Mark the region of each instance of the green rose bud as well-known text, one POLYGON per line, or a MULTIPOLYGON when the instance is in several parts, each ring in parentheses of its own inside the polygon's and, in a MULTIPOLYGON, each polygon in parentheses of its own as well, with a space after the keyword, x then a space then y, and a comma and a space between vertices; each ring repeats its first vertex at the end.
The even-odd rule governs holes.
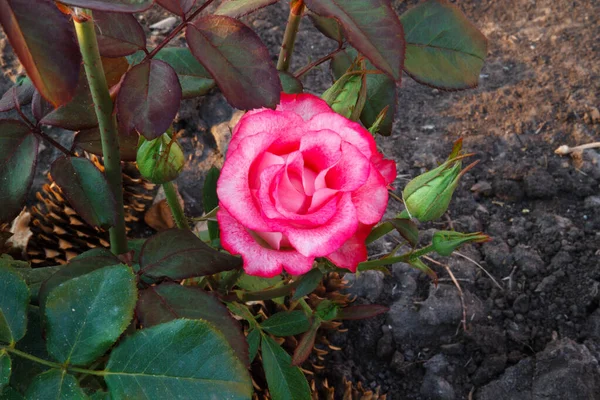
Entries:
POLYGON ((462 245, 466 243, 484 243, 490 241, 490 237, 480 232, 472 233, 463 233, 452 231, 438 231, 434 233, 432 240, 432 246, 437 253, 443 256, 447 256, 451 255, 453 251, 457 249, 462 245))
POLYGON ((149 141, 140 136, 140 143, 138 147, 136 160, 139 171, 144 178, 156 184, 162 184, 176 179, 183 168, 185 161, 185 157, 181 148, 175 139, 172 140, 169 135, 166 133, 159 137, 153 140, 149 141))
POLYGON ((364 67, 364 60, 361 60, 356 63, 352 64, 346 73, 339 78, 330 88, 323 93, 322 97, 332 108, 337 113, 351 120, 356 121, 359 119, 365 104, 367 95, 366 75, 364 67))
POLYGON ((451 155, 446 162, 434 169, 416 177, 408 183, 403 191, 403 196, 405 204, 410 215, 422 222, 431 221, 439 218, 446 212, 455 189, 461 176, 476 165, 477 161, 462 169, 462 159, 473 154, 461 154, 462 144, 462 138, 455 142, 451 155))

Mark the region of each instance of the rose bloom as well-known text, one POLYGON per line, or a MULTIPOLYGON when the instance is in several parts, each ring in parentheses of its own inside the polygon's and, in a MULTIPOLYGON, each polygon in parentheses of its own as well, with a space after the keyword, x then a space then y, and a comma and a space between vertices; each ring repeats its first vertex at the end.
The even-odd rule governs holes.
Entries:
POLYGON ((259 109, 250 111, 244 115, 234 129, 217 187, 220 208, 217 217, 221 232, 221 244, 229 253, 242 255, 246 274, 271 277, 281 273, 283 268, 292 275, 304 274, 312 268, 315 257, 325 257, 338 266, 355 272, 358 263, 367 259, 365 240, 374 225, 380 221, 386 209, 388 197, 387 187, 396 177, 395 163, 381 155, 371 134, 360 125, 336 113, 322 100, 310 94, 287 95, 282 93, 280 103, 275 110, 259 109))

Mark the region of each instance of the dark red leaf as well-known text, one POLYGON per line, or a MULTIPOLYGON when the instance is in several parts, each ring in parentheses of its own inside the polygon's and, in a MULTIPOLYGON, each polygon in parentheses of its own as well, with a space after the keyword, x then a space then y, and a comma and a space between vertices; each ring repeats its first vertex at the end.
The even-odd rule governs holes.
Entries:
POLYGON ((191 10, 195 4, 197 0, 156 0, 157 3, 164 8, 173 13, 183 17, 185 16, 185 14, 191 10))
POLYGON ((189 230, 169 229, 157 234, 146 241, 141 251, 140 258, 140 273, 151 278, 158 278, 167 277, 174 280, 178 280, 198 276, 209 275, 242 267, 242 259, 220 252, 207 245, 189 230))
POLYGON ((350 306, 340 309, 338 312, 336 319, 347 320, 356 320, 370 318, 389 311, 388 307, 380 305, 370 304, 372 305, 360 305, 350 306))
POLYGON ((192 53, 211 74, 230 103, 238 109, 251 109, 263 107, 273 108, 278 104, 282 88, 278 73, 265 46, 260 39, 252 30, 242 23, 232 18, 224 16, 207 16, 196 20, 188 27, 186 37, 192 53))
POLYGON ((214 327, 221 331, 239 358, 245 365, 249 367, 248 345, 246 341, 239 322, 231 316, 226 306, 218 300, 216 296, 197 287, 180 285, 175 283, 162 283, 139 292, 139 299, 136 309, 136 314, 140 322, 145 328, 179 318, 202 319, 212 323, 214 327))
POLYGON ((348 40, 359 52, 363 54, 378 68, 393 77, 396 81, 400 82, 404 63, 405 46, 403 27, 391 6, 389 0, 305 0, 306 5, 313 11, 320 15, 334 18, 340 22, 344 29, 344 33, 348 40))
POLYGON ((311 353, 313 349, 316 337, 317 332, 320 326, 320 322, 316 320, 311 326, 310 330, 303 334, 296 348, 292 357, 292 365, 296 366, 300 366, 308 358, 311 353))
POLYGON ((51 111, 40 120, 41 124, 56 126, 66 129, 75 131, 76 130, 92 128, 98 125, 96 113, 94 109, 94 105, 87 78, 83 67, 80 72, 79 82, 74 96, 71 101, 51 111))
POLYGON ((60 2, 69 5, 94 10, 118 12, 139 12, 144 11, 153 5, 153 0, 60 0, 60 2))
POLYGON ((217 9, 215 12, 216 15, 223 15, 228 16, 234 18, 238 18, 240 17, 267 6, 275 3, 279 0, 225 0, 217 9))
POLYGON ((316 28, 327 37, 334 40, 339 44, 343 44, 344 38, 342 28, 335 18, 324 17, 317 14, 309 11, 308 15, 311 20, 316 28))
POLYGON ((71 205, 84 220, 91 225, 107 229, 115 224, 116 218, 116 201, 104 175, 89 159, 63 156, 54 161, 51 167, 51 173, 52 177, 62 190, 65 196, 71 205))
POLYGON ((182 90, 176 73, 170 65, 162 61, 152 59, 144 62, 133 67, 124 77, 117 98, 116 104, 120 127, 123 133, 127 133, 136 130, 146 138, 150 140, 155 139, 167 131, 176 115, 179 108, 182 95, 182 90))
POLYGON ((41 121, 46 115, 54 110, 54 108, 51 103, 44 99, 36 89, 32 99, 31 107, 32 113, 37 122, 41 121))
MULTIPOLYGON (((80 131, 74 136, 73 145, 81 149, 90 153, 103 156, 101 138, 98 127, 80 131)), ((136 161, 137 147, 139 135, 134 132, 126 135, 119 133, 119 143, 121 158, 124 161, 136 161)))
POLYGON ((28 127, 19 121, 13 120, 0 120, 0 180, 1 184, 0 193, 0 223, 9 222, 19 214, 32 181, 36 163, 39 143, 38 138, 30 132, 28 127))
POLYGON ((3 27, 9 41, 32 82, 44 97, 56 106, 64 104, 71 100, 77 87, 79 71, 81 67, 81 57, 78 45, 76 41, 72 24, 67 16, 63 14, 55 7, 54 2, 46 0, 2 0, 0 4, 0 23, 3 27))
POLYGON ((15 85, 6 91, 0 100, 0 112, 9 111, 16 108, 15 99, 21 107, 30 103, 32 99, 35 89, 30 80, 25 78, 23 81, 15 85))
POLYGON ((105 57, 119 57, 132 54, 146 47, 146 38, 142 27, 137 20, 132 14, 108 12, 97 11, 93 13, 93 17, 95 24, 99 49, 101 55, 105 57))

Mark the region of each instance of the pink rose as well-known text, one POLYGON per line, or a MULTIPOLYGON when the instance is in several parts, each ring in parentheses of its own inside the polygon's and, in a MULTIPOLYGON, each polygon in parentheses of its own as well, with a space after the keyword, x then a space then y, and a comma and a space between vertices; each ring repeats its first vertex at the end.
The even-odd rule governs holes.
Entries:
POLYGON ((220 209, 217 216, 221 231, 221 244, 228 251, 242 256, 247 274, 270 277, 280 274, 283 268, 292 275, 303 274, 310 270, 316 257, 326 257, 338 266, 355 272, 359 262, 367 259, 365 240, 374 225, 379 222, 386 208, 388 197, 387 187, 396 177, 395 162, 385 159, 377 150, 373 136, 359 124, 351 121, 334 112, 324 101, 310 94, 289 95, 283 94, 276 110, 264 109, 253 110, 245 114, 234 129, 217 187, 220 209))

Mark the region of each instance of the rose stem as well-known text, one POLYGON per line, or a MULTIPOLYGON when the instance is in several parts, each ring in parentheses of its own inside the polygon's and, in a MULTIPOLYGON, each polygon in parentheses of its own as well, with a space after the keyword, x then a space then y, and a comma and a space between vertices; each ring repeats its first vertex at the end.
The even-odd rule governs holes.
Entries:
POLYGON ((174 186, 172 182, 168 182, 163 184, 163 188, 165 193, 167 202, 169 206, 175 222, 179 229, 190 229, 188 222, 184 214, 184 212, 178 199, 177 191, 174 186))
POLYGON ((73 19, 86 74, 89 84, 99 125, 106 179, 116 199, 116 224, 109 230, 111 250, 114 254, 122 254, 128 251, 125 226, 123 199, 122 177, 119 142, 117 130, 116 117, 113 113, 113 106, 100 57, 91 11, 82 9, 76 9, 76 14, 73 19))
POLYGON ((423 248, 412 251, 399 256, 382 258, 374 260, 359 263, 358 268, 359 271, 367 270, 371 267, 389 265, 400 262, 406 262, 412 259, 414 259, 427 254, 434 251, 433 247, 434 246, 430 245, 423 248))
POLYGON ((294 47, 296 37, 304 9, 304 4, 303 0, 291 0, 290 5, 290 12, 286 27, 280 52, 277 65, 277 69, 281 71, 287 72, 289 68, 294 47))

